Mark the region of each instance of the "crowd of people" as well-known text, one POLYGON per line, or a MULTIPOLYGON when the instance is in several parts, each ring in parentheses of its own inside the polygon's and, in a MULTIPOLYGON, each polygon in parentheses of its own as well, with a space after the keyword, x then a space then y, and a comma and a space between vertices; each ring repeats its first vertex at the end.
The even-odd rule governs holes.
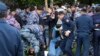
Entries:
POLYGON ((19 8, 17 8, 14 10, 11 9, 7 7, 4 3, 0 2, 0 45, 0 56, 24 56, 29 55, 40 56, 44 56, 44 51, 47 50, 48 50, 48 56, 89 56, 90 48, 91 47, 93 47, 93 56, 100 56, 100 6, 96 6, 96 8, 93 4, 93 6, 87 5, 83 6, 77 5, 60 5, 62 6, 55 5, 46 9, 45 7, 41 6, 27 6, 23 9, 19 8), (76 45, 77 45, 76 52, 74 55, 72 51, 73 42, 76 42, 75 46, 76 45))

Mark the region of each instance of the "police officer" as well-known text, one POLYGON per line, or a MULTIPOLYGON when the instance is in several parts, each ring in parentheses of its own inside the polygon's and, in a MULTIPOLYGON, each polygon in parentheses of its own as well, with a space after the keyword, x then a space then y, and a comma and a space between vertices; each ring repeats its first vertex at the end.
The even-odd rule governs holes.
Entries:
POLYGON ((23 47, 22 49, 21 38, 20 40, 21 37, 18 30, 11 26, 7 24, 4 18, 6 17, 7 9, 7 7, 4 3, 0 2, 0 56, 23 56, 23 47))
POLYGON ((77 47, 76 56, 81 56, 81 51, 82 49, 83 51, 83 55, 82 56, 89 56, 89 51, 90 43, 90 39, 89 34, 90 34, 93 27, 93 21, 91 17, 87 15, 86 11, 87 10, 83 8, 81 12, 83 14, 81 16, 76 19, 77 35, 77 47), (82 48, 83 45, 83 49, 82 48))
POLYGON ((94 27, 94 36, 93 40, 94 52, 94 56, 100 56, 100 6, 96 8, 96 13, 97 14, 93 15, 94 27))
POLYGON ((62 41, 61 46, 61 50, 62 50, 64 55, 71 56, 73 56, 72 49, 73 48, 71 48, 74 37, 74 25, 72 21, 70 19, 66 18, 64 19, 63 20, 63 28, 62 32, 64 39, 62 41))
POLYGON ((59 11, 61 12, 58 12, 58 21, 56 27, 54 27, 52 36, 54 37, 52 41, 51 39, 50 45, 49 49, 50 47, 49 52, 49 56, 59 56, 61 54, 61 50, 62 50, 64 54, 69 56, 73 56, 72 53, 71 47, 73 39, 74 33, 73 35, 74 26, 73 22, 68 19, 64 19, 65 13, 63 11, 59 11), (62 22, 63 23, 58 23, 58 22, 62 22), (58 32, 58 30, 59 30, 59 31, 58 32), (58 43, 57 44, 57 42, 58 42, 58 43), (58 46, 58 47, 57 48, 57 46, 58 46), (56 47, 56 48, 55 49, 55 47, 56 47))
MULTIPOLYGON (((37 26, 35 25, 27 25, 23 26, 23 27, 20 31, 22 38, 22 40, 24 48, 23 47, 24 51, 29 51, 28 54, 29 55, 36 55, 37 56, 38 51, 39 53, 40 48, 39 41, 37 37, 36 38, 36 34, 33 33, 38 30, 38 29, 34 28, 37 26), (35 30, 35 31, 34 32, 34 30, 35 30)), ((36 27, 38 28, 38 26, 36 27)), ((39 31, 38 33, 40 33, 39 31)), ((26 54, 26 53, 25 52, 25 54, 26 54)))

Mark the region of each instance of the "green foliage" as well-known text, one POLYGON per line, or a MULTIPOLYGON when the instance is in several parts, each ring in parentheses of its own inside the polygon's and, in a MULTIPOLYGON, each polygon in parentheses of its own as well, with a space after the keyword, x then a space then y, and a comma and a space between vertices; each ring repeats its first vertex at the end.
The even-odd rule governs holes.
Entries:
MULTIPOLYGON (((26 6, 31 6, 29 5, 33 6, 31 5, 43 6, 45 4, 45 0, 2 0, 5 1, 7 3, 9 3, 11 6, 12 3, 16 5, 21 7, 26 6), (9 1, 10 2, 8 2, 8 1, 9 1)), ((63 4, 67 3, 72 4, 74 3, 74 0, 54 0, 54 4, 63 4)), ((87 4, 96 3, 100 4, 100 0, 77 0, 81 2, 81 4, 87 4)), ((50 0, 48 0, 48 5, 50 5, 50 0)), ((16 7, 16 6, 15 5, 15 7, 16 7)))
POLYGON ((38 5, 38 6, 40 5, 44 5, 44 0, 15 0, 15 4, 16 2, 19 6, 23 6, 32 5, 38 5))
POLYGON ((94 0, 93 2, 97 4, 100 4, 100 0, 94 0))
POLYGON ((79 1, 83 4, 90 4, 95 3, 96 4, 100 4, 100 0, 77 0, 79 1))
POLYGON ((72 4, 74 3, 74 0, 54 0, 55 3, 59 3, 63 4, 67 3, 72 4))
POLYGON ((40 5, 44 5, 44 0, 28 0, 28 4, 33 5, 31 4, 40 5))
MULTIPOLYGON (((15 2, 19 3, 17 4, 21 6, 22 5, 35 5, 33 4, 38 5, 44 5, 45 4, 45 0, 15 0, 15 2)), ((63 4, 67 3, 71 4, 75 1, 73 0, 54 0, 54 3, 57 4, 58 3, 63 4)), ((50 0, 48 0, 48 4, 50 4, 50 0)))

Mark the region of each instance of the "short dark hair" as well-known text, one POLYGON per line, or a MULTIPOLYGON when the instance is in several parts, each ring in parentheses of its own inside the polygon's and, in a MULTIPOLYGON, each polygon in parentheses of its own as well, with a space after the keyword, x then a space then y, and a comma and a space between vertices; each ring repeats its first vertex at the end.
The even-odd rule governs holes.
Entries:
POLYGON ((96 6, 96 10, 95 8, 96 12, 100 12, 100 6, 98 6, 97 8, 96 6))
POLYGON ((43 7, 41 6, 37 6, 37 10, 43 10, 43 7))
POLYGON ((31 11, 35 10, 34 6, 30 6, 30 11, 31 11))
POLYGON ((85 12, 87 12, 87 10, 88 9, 84 8, 80 11, 85 12))
POLYGON ((61 12, 58 12, 58 15, 65 14, 63 11, 59 11, 61 12))

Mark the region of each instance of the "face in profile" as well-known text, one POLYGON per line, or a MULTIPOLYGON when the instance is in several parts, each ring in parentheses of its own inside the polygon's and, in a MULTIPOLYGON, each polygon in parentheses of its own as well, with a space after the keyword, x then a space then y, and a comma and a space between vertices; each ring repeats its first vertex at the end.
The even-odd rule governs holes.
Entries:
POLYGON ((58 14, 58 18, 62 20, 64 18, 64 14, 60 14, 59 16, 58 14))
POLYGON ((30 12, 30 8, 28 8, 27 7, 26 12, 30 12))

